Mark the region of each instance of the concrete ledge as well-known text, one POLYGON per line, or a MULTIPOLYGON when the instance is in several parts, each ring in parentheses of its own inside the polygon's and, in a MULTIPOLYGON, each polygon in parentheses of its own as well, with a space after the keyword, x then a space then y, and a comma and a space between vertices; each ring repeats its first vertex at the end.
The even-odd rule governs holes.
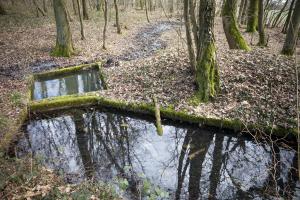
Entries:
MULTIPOLYGON (((135 113, 152 115, 154 118, 155 112, 155 108, 153 104, 147 103, 136 103, 121 101, 104 97, 94 92, 81 95, 71 95, 59 97, 37 101, 30 102, 29 107, 29 111, 35 113, 47 112, 48 111, 63 109, 78 107, 91 106, 98 106, 108 108, 112 108, 117 109, 123 111, 129 111, 135 113)), ((195 115, 182 111, 177 111, 171 108, 161 108, 160 110, 162 118, 174 120, 184 122, 205 125, 215 127, 230 129, 236 132, 243 131, 262 131, 269 134, 273 134, 277 136, 283 137, 288 136, 296 136, 297 134, 296 129, 287 129, 280 127, 269 127, 253 124, 243 124, 243 122, 237 119, 217 118, 208 117, 195 115)))

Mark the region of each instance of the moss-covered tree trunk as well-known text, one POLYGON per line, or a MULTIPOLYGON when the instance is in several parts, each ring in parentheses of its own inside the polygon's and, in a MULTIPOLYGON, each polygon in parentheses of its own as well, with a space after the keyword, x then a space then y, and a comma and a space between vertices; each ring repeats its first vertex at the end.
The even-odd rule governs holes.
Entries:
POLYGON ((293 55, 295 51, 297 40, 299 36, 300 20, 300 0, 297 0, 295 6, 294 11, 292 15, 290 23, 289 23, 286 37, 284 45, 282 51, 283 54, 288 55, 293 55))
POLYGON ((223 27, 226 37, 230 49, 237 49, 250 50, 249 45, 248 47, 247 43, 240 32, 237 25, 236 19, 236 15, 235 15, 237 8, 237 0, 225 0, 222 11, 222 17, 223 27))
POLYGON ((72 37, 68 20, 65 2, 64 0, 53 0, 53 4, 55 17, 57 33, 56 38, 56 44, 55 48, 52 53, 52 55, 56 56, 60 56, 67 57, 71 56, 74 52, 72 37))
POLYGON ((89 18, 87 6, 87 1, 86 0, 82 0, 82 3, 83 17, 84 20, 89 20, 89 18))
POLYGON ((264 0, 259 0, 259 9, 258 16, 259 14, 258 26, 259 36, 259 40, 258 45, 261 46, 266 46, 265 30, 264 27, 264 0))
POLYGON ((200 1, 199 10, 199 27, 201 27, 199 30, 199 52, 197 56, 196 63, 196 73, 197 95, 200 101, 205 102, 209 101, 210 98, 215 96, 219 88, 219 73, 217 64, 216 59, 216 51, 214 37, 214 28, 215 6, 215 0, 207 0, 205 1, 200 1))
POLYGON ((250 32, 255 32, 257 30, 258 20, 258 0, 249 0, 248 13, 247 26, 247 30, 245 31, 250 32))
POLYGON ((114 0, 115 13, 116 17, 116 21, 117 33, 120 34, 121 34, 121 30, 119 22, 119 16, 117 0, 114 0))

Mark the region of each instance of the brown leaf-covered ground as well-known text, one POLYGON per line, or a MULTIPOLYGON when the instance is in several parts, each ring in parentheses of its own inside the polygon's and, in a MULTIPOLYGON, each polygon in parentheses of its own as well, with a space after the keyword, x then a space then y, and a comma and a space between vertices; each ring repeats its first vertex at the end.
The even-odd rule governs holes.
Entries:
POLYGON ((92 19, 84 22, 86 40, 80 40, 79 24, 74 15, 71 25, 75 47, 79 53, 71 58, 55 58, 50 56, 51 49, 55 43, 55 25, 52 17, 36 18, 30 18, 14 15, 0 17, 0 48, 0 117, 2 122, 7 121, 13 121, 16 117, 20 108, 24 104, 23 100, 18 100, 20 95, 25 94, 27 87, 25 83, 26 75, 36 71, 43 71, 55 68, 109 59, 113 62, 105 67, 104 72, 108 79, 109 90, 99 92, 105 96, 122 100, 140 102, 150 102, 153 94, 157 96, 163 106, 173 106, 179 110, 184 110, 195 114, 225 118, 238 118, 244 121, 270 125, 274 124, 286 127, 295 127, 296 109, 296 80, 294 58, 280 55, 280 51, 285 37, 278 29, 267 30, 269 37, 268 47, 262 48, 255 46, 258 35, 245 33, 242 27, 243 34, 251 46, 252 50, 248 52, 240 50, 229 50, 222 27, 221 18, 216 19, 215 35, 217 46, 217 57, 220 69, 221 83, 221 92, 211 103, 196 105, 192 102, 192 97, 195 91, 195 86, 189 66, 184 37, 185 33, 180 19, 172 18, 170 23, 162 13, 151 13, 151 24, 146 23, 145 12, 135 11, 121 12, 122 34, 118 35, 114 26, 113 17, 109 23, 107 43, 107 50, 102 50, 102 29, 103 25, 102 14, 94 13, 92 19))

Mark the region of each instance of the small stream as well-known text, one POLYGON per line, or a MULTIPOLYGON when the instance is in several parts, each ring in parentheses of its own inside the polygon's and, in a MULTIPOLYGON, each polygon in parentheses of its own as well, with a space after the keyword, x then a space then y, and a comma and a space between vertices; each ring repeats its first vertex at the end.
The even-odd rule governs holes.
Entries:
POLYGON ((298 198, 300 185, 297 179, 296 168, 297 164, 296 151, 278 146, 272 147, 266 143, 257 143, 249 138, 228 131, 210 128, 201 128, 197 126, 171 122, 163 119, 163 136, 157 135, 153 119, 143 116, 103 109, 91 108, 82 109, 78 108, 56 112, 52 112, 32 117, 25 127, 27 133, 20 141, 18 145, 18 157, 30 152, 45 165, 60 172, 65 178, 67 182, 73 183, 92 178, 112 184, 120 194, 129 199, 146 199, 152 197, 156 199, 254 199, 277 199, 277 194, 287 199, 298 198), (280 161, 279 165, 275 165, 275 158, 280 161))
POLYGON ((163 49, 167 47, 167 43, 160 38, 162 33, 166 31, 170 30, 180 24, 179 22, 175 22, 161 21, 144 27, 135 35, 132 42, 133 42, 134 46, 129 48, 129 49, 115 59, 119 60, 128 61, 129 61, 148 57, 152 55, 158 50, 163 49))
MULTIPOLYGON (((173 28, 177 28, 180 24, 180 22, 161 21, 159 22, 155 22, 149 25, 148 24, 140 29, 132 39, 127 42, 134 44, 131 47, 129 44, 129 48, 120 55, 116 56, 110 55, 106 57, 107 62, 104 66, 108 67, 114 65, 119 61, 130 61, 134 60, 148 57, 152 55, 157 51, 163 49, 167 47, 167 43, 160 38, 162 34, 166 31, 170 30, 173 28)), ((38 60, 30 64, 31 71, 35 73, 53 69, 57 68, 59 66, 54 59, 49 59, 47 60, 38 60)), ((105 59, 103 58, 94 58, 94 60, 105 59)))

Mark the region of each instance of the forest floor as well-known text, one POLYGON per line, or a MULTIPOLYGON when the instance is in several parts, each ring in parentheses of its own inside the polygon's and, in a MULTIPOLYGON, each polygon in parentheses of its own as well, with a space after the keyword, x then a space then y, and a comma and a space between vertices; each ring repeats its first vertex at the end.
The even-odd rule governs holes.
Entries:
MULTIPOLYGON (((104 70, 108 83, 108 90, 99 92, 107 97, 134 102, 151 102, 153 93, 157 96, 162 106, 173 107, 177 110, 184 110, 191 113, 209 117, 228 118, 237 118, 242 120, 246 123, 256 123, 266 125, 279 125, 287 128, 296 127, 296 87, 295 58, 279 55, 284 40, 284 36, 279 29, 268 29, 269 40, 268 47, 262 48, 256 46, 258 35, 245 33, 244 28, 240 29, 253 50, 248 52, 239 50, 229 50, 222 27, 221 18, 216 19, 215 33, 217 48, 217 58, 220 70, 221 82, 221 90, 219 95, 209 103, 195 104, 193 97, 195 90, 193 75, 190 70, 185 41, 185 34, 181 19, 174 17, 170 20, 160 13, 152 13, 150 17, 151 23, 147 23, 144 12, 134 11, 121 12, 122 34, 117 34, 112 17, 109 23, 107 38, 107 50, 102 50, 102 30, 103 24, 102 15, 95 12, 90 20, 84 22, 86 40, 80 40, 79 22, 75 19, 71 24, 73 35, 74 45, 78 53, 70 58, 59 58, 51 57, 50 53, 55 43, 56 28, 52 18, 46 17, 37 18, 19 15, 12 15, 0 16, 0 76, 0 137, 13 126, 22 108, 26 105, 25 94, 29 87, 26 83, 26 77, 31 73, 50 70, 56 68, 105 60, 109 60, 104 66, 104 70)), ((49 185, 57 184, 57 188, 70 191, 77 190, 72 186, 64 185, 47 170, 41 174, 33 177, 26 187, 31 188, 20 191, 21 187, 11 184, 6 187, 7 194, 17 197, 21 193, 28 195, 33 195, 38 193, 49 192, 49 185)), ((20 166, 13 162, 0 163, 1 173, 8 177, 13 173, 13 177, 23 177, 32 175, 32 164, 25 164, 24 172, 18 168, 14 169, 10 166, 20 166)), ((45 169, 39 169, 40 173, 45 169)))

